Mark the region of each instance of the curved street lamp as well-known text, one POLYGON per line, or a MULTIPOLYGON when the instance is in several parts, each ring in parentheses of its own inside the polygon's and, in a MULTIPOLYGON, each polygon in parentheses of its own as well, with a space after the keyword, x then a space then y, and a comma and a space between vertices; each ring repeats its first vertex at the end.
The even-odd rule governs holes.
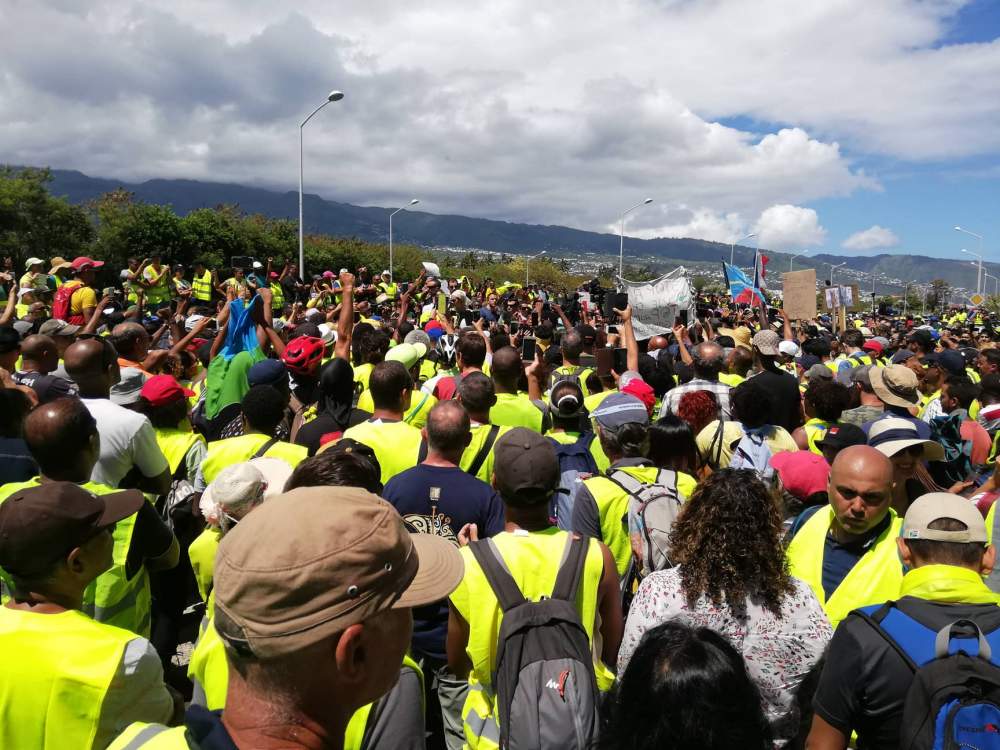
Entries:
POLYGON ((653 199, 651 198, 647 198, 642 201, 628 208, 622 212, 620 222, 620 248, 619 279, 623 279, 623 246, 625 217, 630 212, 645 205, 652 203, 653 199))
POLYGON ((393 253, 393 235, 392 222, 393 216, 411 206, 417 205, 421 201, 415 198, 410 201, 408 205, 401 207, 390 213, 389 218, 389 264, 390 282, 392 282, 394 278, 393 253))
POLYGON ((345 96, 342 91, 334 90, 328 94, 326 100, 315 109, 301 122, 299 130, 300 161, 299 180, 299 271, 300 281, 305 280, 304 251, 303 204, 303 129, 307 122, 324 107, 329 103, 339 101, 345 96))

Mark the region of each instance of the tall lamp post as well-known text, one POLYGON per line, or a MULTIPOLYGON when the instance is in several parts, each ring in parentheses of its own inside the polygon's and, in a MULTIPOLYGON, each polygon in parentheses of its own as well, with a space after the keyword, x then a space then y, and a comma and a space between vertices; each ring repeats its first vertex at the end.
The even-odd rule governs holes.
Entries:
POLYGON ((392 220, 395 214, 419 203, 419 199, 413 198, 408 205, 401 207, 390 213, 389 218, 389 265, 390 281, 394 281, 394 268, 393 263, 394 259, 393 252, 393 235, 392 220))
POLYGON ((834 271, 839 268, 847 264, 846 261, 836 265, 826 263, 826 265, 830 266, 829 285, 831 286, 833 285, 834 271))
POLYGON ((740 243, 748 239, 757 237, 757 233, 751 233, 731 243, 731 256, 730 265, 734 265, 734 256, 735 244, 740 243))
POLYGON ((626 215, 632 211, 645 205, 652 203, 653 199, 651 198, 647 198, 642 201, 630 207, 622 212, 620 222, 620 248, 619 279, 623 279, 623 268, 624 228, 626 215))
MULTIPOLYGON (((988 279, 992 278, 995 283, 995 289, 994 296, 1000 295, 1000 278, 989 273, 984 269, 984 278, 988 279)), ((984 280, 984 288, 985 290, 986 284, 984 280)))
MULTIPOLYGON (((811 251, 807 250, 799 253, 795 255, 790 258, 789 272, 791 272, 793 268, 793 263, 795 259, 801 256, 806 255, 811 251)), ((732 261, 731 264, 732 266, 732 261)))
MULTIPOLYGON (((964 248, 961 248, 961 252, 974 256, 978 259, 978 264, 973 262, 973 265, 977 265, 977 281, 976 294, 982 294, 982 271, 983 273, 982 262, 983 258, 982 253, 982 238, 978 235, 972 235, 980 238, 980 252, 978 253, 970 251, 964 248)), ((969 234, 974 234, 958 227, 955 227, 956 230, 969 234)))
POLYGON ((527 287, 529 283, 529 267, 530 261, 542 256, 546 254, 547 251, 542 251, 537 254, 533 256, 526 256, 526 276, 525 287, 527 287))
POLYGON ((316 108, 304 119, 300 125, 299 139, 300 153, 299 188, 299 270, 300 280, 305 280, 304 251, 303 202, 303 129, 310 119, 329 103, 341 100, 344 96, 343 92, 335 90, 329 93, 325 101, 316 108))

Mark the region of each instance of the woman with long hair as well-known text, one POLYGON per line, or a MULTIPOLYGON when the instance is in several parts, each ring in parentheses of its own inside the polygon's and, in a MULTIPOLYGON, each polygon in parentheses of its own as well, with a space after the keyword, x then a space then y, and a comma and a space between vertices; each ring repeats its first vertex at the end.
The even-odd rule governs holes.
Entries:
POLYGON ((664 622, 678 621, 697 627, 708 627, 724 635, 746 659, 750 676, 759 689, 763 708, 772 728, 776 746, 783 746, 797 734, 799 714, 795 691, 820 658, 833 632, 824 611, 807 584, 790 576, 781 542, 782 520, 778 505, 770 489, 751 470, 723 469, 704 479, 683 507, 672 529, 670 557, 677 567, 652 573, 641 584, 631 606, 619 657, 619 675, 626 670, 644 634, 664 622))
POLYGON ((761 695, 748 673, 742 657, 724 637, 707 628, 689 626, 679 622, 667 622, 653 628, 646 633, 604 705, 599 750, 747 750, 764 750, 771 747, 770 725, 761 708, 761 695))

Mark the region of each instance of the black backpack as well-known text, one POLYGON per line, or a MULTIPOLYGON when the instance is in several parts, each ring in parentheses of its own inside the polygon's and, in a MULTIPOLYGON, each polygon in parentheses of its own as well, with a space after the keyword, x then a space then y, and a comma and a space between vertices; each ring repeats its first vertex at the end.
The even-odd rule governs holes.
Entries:
POLYGON ((904 704, 900 733, 900 750, 927 750, 971 748, 978 750, 1000 750, 1000 627, 985 635, 976 623, 967 619, 955 621, 936 632, 904 613, 892 602, 854 610, 892 646, 914 673, 904 704), (972 637, 952 635, 955 628, 961 628, 972 637))
POLYGON ((570 534, 551 597, 535 602, 525 599, 491 540, 472 542, 470 548, 483 571, 504 613, 499 635, 495 668, 492 677, 499 722, 501 750, 584 750, 591 747, 597 735, 599 724, 598 710, 600 698, 597 688, 590 642, 575 605, 576 595, 583 573, 589 540, 570 534))

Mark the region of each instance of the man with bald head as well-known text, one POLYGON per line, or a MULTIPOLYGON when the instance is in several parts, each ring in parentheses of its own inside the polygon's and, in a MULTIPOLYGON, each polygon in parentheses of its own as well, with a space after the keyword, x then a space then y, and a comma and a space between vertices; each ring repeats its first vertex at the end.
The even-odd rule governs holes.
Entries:
POLYGON ((43 404, 58 398, 77 395, 76 385, 65 379, 51 374, 59 365, 59 351, 56 343, 51 337, 37 334, 26 337, 21 346, 22 368, 11 375, 17 384, 32 388, 36 393, 39 403, 43 404))
POLYGON ((119 382, 120 376, 117 353, 113 345, 101 337, 74 342, 65 352, 65 365, 68 374, 78 386, 81 400, 96 421, 101 435, 100 454, 91 477, 93 481, 115 488, 133 487, 152 494, 165 494, 169 491, 171 479, 168 463, 157 443, 155 433, 148 419, 142 415, 113 403, 109 398, 111 387, 119 382))
MULTIPOLYGON (((139 511, 118 522, 114 529, 114 562, 110 570, 102 574, 85 594, 83 610, 99 621, 125 628, 145 637, 150 637, 151 598, 148 571, 170 568, 176 565, 179 557, 178 542, 151 503, 145 502, 139 511)), ((101 439, 95 419, 82 401, 76 398, 62 398, 39 406, 27 416, 24 426, 24 438, 39 467, 39 475, 29 481, 0 485, 0 504, 19 490, 55 482, 72 482, 97 495, 112 494, 117 489, 90 480, 101 453, 101 439)))
POLYGON ((145 377, 150 377, 159 369, 167 355, 167 350, 158 350, 150 351, 151 341, 150 335, 141 324, 133 322, 125 322, 116 325, 112 331, 112 340, 119 355, 118 362, 120 368, 133 368, 142 372, 145 377))
POLYGON ((490 410, 489 419, 491 424, 509 427, 525 427, 541 434, 545 432, 543 423, 546 412, 544 405, 532 401, 526 393, 519 391, 518 386, 523 373, 523 365, 519 351, 513 347, 507 346, 494 352, 491 373, 495 388, 496 402, 490 410))
MULTIPOLYGON (((668 339, 664 336, 658 335, 650 338, 647 344, 647 353, 653 354, 654 351, 656 351, 667 348, 669 344, 668 339)), ((657 354, 652 356, 658 356, 657 354)))
POLYGON ((676 415, 681 398, 688 393, 698 391, 708 391, 713 395, 718 406, 720 419, 731 419, 730 396, 730 387, 719 380, 719 374, 725 367, 724 349, 715 342, 708 341, 697 344, 692 351, 694 378, 688 382, 672 389, 664 396, 660 417, 672 414, 676 415))
POLYGON ((862 444, 843 449, 833 461, 828 486, 829 505, 808 509, 795 521, 787 553, 791 574, 810 585, 834 627, 853 609, 895 598, 904 576, 895 544, 903 522, 891 508, 893 472, 890 460, 876 449, 862 444))

